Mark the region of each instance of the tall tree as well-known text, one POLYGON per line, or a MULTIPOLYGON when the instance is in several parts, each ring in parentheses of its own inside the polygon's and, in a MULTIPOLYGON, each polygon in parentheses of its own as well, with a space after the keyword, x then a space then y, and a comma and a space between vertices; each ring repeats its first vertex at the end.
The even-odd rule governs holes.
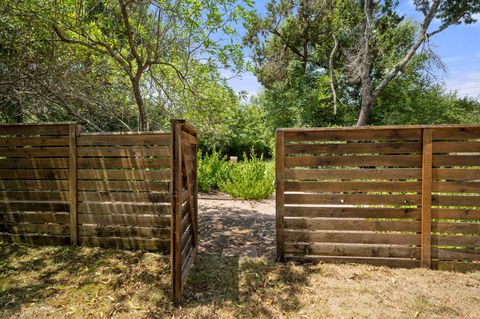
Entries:
POLYGON ((149 130, 149 121, 142 87, 147 90, 145 75, 153 69, 157 71, 171 69, 187 90, 191 87, 189 72, 194 61, 204 60, 212 69, 223 67, 239 67, 243 62, 239 44, 215 40, 219 33, 230 35, 235 32, 229 25, 236 22, 248 11, 235 0, 202 0, 190 1, 178 0, 174 1, 160 0, 122 0, 100 1, 91 0, 77 2, 73 5, 67 1, 61 2, 55 9, 55 13, 50 14, 53 29, 60 40, 69 44, 83 47, 110 58, 123 72, 129 80, 133 96, 137 106, 140 120, 139 126, 140 130, 149 130))
MULTIPOLYGON (((425 16, 418 29, 397 12, 398 1, 349 0, 274 0, 267 4, 267 14, 263 17, 258 15, 250 19, 245 41, 254 46, 254 60, 256 64, 256 73, 261 83, 268 89, 275 84, 288 79, 288 71, 294 61, 301 61, 303 73, 308 77, 327 76, 335 112, 337 108, 337 101, 342 100, 347 104, 356 103, 358 107, 357 125, 366 125, 371 111, 376 101, 391 81, 405 72, 408 65, 418 58, 429 57, 428 62, 439 62, 428 46, 430 38, 453 25, 464 23, 469 24, 475 22, 474 14, 480 12, 480 3, 476 0, 414 0, 415 8, 425 16), (441 24, 432 31, 432 22, 436 18, 441 24)), ((423 63, 426 68, 429 63, 423 63)))

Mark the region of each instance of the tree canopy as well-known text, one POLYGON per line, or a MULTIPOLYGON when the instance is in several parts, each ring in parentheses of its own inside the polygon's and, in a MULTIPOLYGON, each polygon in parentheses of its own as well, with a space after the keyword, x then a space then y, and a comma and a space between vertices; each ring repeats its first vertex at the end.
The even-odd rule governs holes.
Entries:
POLYGON ((44 122, 74 120, 83 123, 89 131, 150 130, 167 129, 170 118, 186 118, 202 131, 202 149, 222 149, 229 154, 240 155, 252 148, 259 153, 271 154, 273 133, 277 127, 437 123, 457 123, 480 122, 480 105, 477 99, 459 96, 454 92, 448 92, 435 75, 444 65, 428 44, 435 35, 455 25, 475 23, 475 14, 480 13, 480 3, 475 0, 421 0, 412 2, 424 20, 415 22, 399 13, 398 1, 348 0, 273 0, 266 3, 266 13, 255 13, 252 1, 228 0, 37 0, 5 0, 0 3, 0 122, 44 122), (248 66, 262 85, 262 92, 248 99, 229 85, 226 74, 240 75, 248 66))

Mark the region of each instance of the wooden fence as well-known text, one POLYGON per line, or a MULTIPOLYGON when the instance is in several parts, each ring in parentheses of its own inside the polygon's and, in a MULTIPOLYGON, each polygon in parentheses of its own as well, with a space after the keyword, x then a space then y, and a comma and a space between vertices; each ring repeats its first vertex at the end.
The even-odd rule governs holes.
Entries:
POLYGON ((480 126, 406 126, 342 128, 280 129, 276 132, 277 216, 277 255, 279 259, 307 259, 330 262, 357 262, 391 266, 410 267, 422 266, 443 269, 480 269, 480 126))
POLYGON ((172 248, 172 283, 174 294, 174 299, 177 303, 181 303, 183 288, 186 277, 190 270, 198 250, 198 196, 197 171, 197 136, 198 132, 191 126, 181 121, 172 121, 172 128, 174 148, 173 159, 173 170, 181 173, 174 176, 172 180, 172 185, 174 197, 172 202, 173 212, 172 222, 174 237, 171 242, 172 248))
MULTIPOLYGON (((140 249, 172 253, 172 274, 185 277, 194 258, 197 245, 196 238, 197 195, 196 162, 196 142, 197 132, 193 127, 181 120, 172 120, 172 132, 106 133, 85 134, 80 132, 81 127, 74 123, 62 123, 0 126, 0 240, 52 245, 80 244, 127 249, 140 249), (185 239, 187 230, 196 236, 180 247, 176 239, 185 239), (188 265, 177 265, 178 253, 183 260, 188 259, 188 265), (178 221, 182 213, 192 219, 178 221), (182 204, 186 201, 188 210, 182 204), (176 134, 177 129, 183 133, 176 134)), ((182 285, 175 281, 174 290, 175 301, 180 301, 182 285)))

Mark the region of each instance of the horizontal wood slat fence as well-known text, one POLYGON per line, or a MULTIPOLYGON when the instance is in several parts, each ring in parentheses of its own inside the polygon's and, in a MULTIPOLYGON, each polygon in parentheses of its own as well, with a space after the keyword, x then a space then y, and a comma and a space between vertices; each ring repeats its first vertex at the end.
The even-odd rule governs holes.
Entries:
POLYGON ((277 217, 276 229, 277 237, 277 255, 279 259, 306 259, 329 262, 354 262, 403 267, 425 267, 461 270, 480 269, 480 125, 467 126, 405 126, 342 128, 280 129, 276 132, 277 217))
MULTIPOLYGON (((171 132, 105 133, 80 133, 81 127, 75 123, 63 123, 8 125, 0 125, 0 240, 23 242, 42 245, 58 245, 79 244, 126 249, 138 249, 171 253, 175 264, 180 253, 181 269, 173 268, 171 273, 186 277, 196 251, 197 200, 196 149, 197 131, 183 120, 172 120, 171 132), (178 245, 177 238, 188 241, 178 245), (174 134, 179 129, 182 134, 174 134), (187 231, 192 237, 186 236, 187 231)), ((174 284, 175 301, 181 301, 181 283, 179 292, 174 284)))

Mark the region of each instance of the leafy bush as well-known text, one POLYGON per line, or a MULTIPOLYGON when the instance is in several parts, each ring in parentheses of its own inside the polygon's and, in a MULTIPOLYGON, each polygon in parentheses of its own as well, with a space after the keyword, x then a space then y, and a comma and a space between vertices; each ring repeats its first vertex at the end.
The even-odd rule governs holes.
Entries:
POLYGON ((222 154, 215 150, 210 154, 206 153, 204 154, 200 151, 198 152, 197 161, 198 185, 200 192, 207 192, 213 189, 218 189, 220 181, 226 178, 228 168, 228 164, 226 161, 226 157, 221 155, 222 154))
POLYGON ((265 161, 263 160, 263 156, 257 157, 253 151, 251 156, 249 159, 244 153, 244 161, 242 162, 229 164, 228 174, 225 179, 220 181, 220 190, 229 194, 234 197, 245 199, 262 199, 266 198, 272 194, 274 190, 274 163, 265 161))

